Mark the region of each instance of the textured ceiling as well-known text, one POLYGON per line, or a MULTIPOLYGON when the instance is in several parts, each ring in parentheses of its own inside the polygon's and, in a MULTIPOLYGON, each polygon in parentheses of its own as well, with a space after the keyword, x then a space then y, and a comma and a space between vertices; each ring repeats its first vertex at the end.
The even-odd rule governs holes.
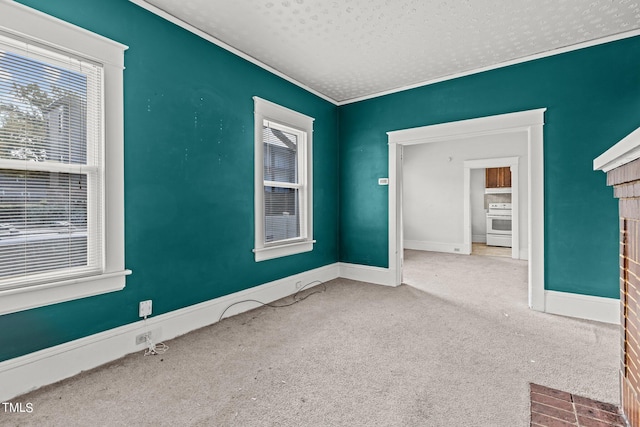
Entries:
POLYGON ((609 36, 640 29, 640 0, 291 0, 131 0, 143 6, 147 3, 181 20, 338 103, 343 103, 426 82, 609 36))

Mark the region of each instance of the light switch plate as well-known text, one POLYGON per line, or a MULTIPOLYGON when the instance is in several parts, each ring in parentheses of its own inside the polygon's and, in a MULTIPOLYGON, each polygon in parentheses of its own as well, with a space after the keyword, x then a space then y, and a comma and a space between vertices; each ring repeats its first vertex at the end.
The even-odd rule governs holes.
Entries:
POLYGON ((378 180, 378 184, 381 185, 388 185, 389 183, 389 178, 379 178, 378 180))

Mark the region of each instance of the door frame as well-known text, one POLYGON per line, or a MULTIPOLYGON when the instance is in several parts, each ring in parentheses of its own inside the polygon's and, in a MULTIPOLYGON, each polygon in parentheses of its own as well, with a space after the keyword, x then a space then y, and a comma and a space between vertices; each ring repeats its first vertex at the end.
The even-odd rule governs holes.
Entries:
POLYGON ((529 258, 528 269, 528 304, 533 310, 545 311, 544 290, 544 176, 543 137, 544 115, 546 108, 536 109, 419 127, 387 132, 389 152, 389 194, 388 201, 389 205, 388 240, 389 268, 395 286, 402 284, 403 241, 402 218, 402 146, 454 140, 506 133, 527 132, 528 168, 528 254, 529 258))
POLYGON ((464 215, 464 254, 468 255, 472 253, 472 230, 471 205, 470 201, 471 197, 471 169, 481 169, 501 167, 510 167, 511 174, 512 218, 512 237, 511 256, 514 260, 523 258, 521 254, 520 249, 519 182, 519 157, 505 157, 503 158, 494 158, 463 161, 464 169, 464 190, 463 194, 464 200, 463 209, 464 215))

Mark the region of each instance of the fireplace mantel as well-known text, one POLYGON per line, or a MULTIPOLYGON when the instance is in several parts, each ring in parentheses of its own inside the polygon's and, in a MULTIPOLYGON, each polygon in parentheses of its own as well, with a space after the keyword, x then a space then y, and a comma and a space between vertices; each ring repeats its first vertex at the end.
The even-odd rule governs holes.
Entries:
POLYGON ((611 170, 640 158, 640 128, 638 128, 609 149, 593 161, 594 170, 601 170, 608 173, 611 170))
POLYGON ((620 278, 621 352, 620 377, 622 409, 631 427, 640 427, 640 255, 640 128, 638 128, 593 161, 594 170, 601 170, 607 173, 607 185, 614 187, 614 195, 619 201, 620 247, 620 278))

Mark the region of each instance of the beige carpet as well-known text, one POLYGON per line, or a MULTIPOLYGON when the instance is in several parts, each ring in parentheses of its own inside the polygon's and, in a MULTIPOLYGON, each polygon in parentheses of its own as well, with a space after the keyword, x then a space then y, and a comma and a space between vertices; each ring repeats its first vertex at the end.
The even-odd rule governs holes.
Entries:
POLYGON ((618 403, 617 369, 619 334, 615 326, 531 312, 526 306, 526 262, 496 257, 478 257, 407 251, 405 275, 408 284, 394 288, 338 279, 310 290, 321 292, 285 309, 265 307, 227 319, 169 342, 169 352, 156 356, 130 355, 108 365, 13 400, 34 405, 32 414, 0 414, 0 424, 28 426, 149 426, 492 426, 527 426, 529 422, 529 381, 612 403, 618 403))

